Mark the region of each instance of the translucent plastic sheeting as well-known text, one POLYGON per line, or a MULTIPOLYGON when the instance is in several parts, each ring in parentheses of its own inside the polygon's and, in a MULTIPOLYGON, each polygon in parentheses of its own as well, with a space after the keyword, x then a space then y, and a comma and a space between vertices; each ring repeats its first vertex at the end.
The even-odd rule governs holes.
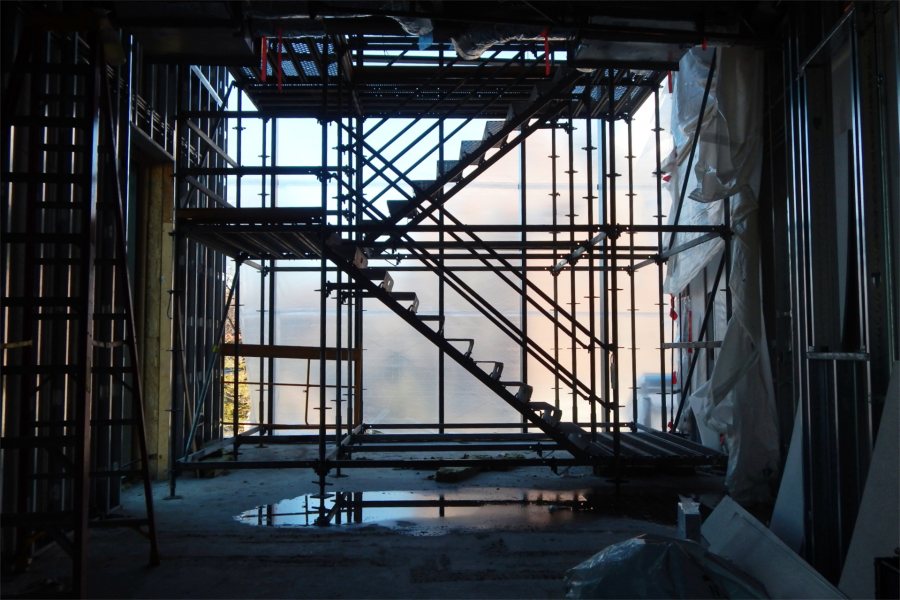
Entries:
MULTIPOLYGON (((672 122, 674 149, 663 169, 671 173, 670 188, 674 200, 669 222, 673 222, 684 176, 689 178, 679 224, 716 225, 724 223, 724 199, 729 197, 733 236, 730 285, 733 309, 710 379, 698 387, 689 402, 699 424, 723 435, 730 455, 726 484, 732 496, 742 503, 770 500, 778 469, 779 455, 774 396, 761 311, 759 244, 757 222, 758 194, 762 161, 762 59, 758 51, 745 48, 719 48, 715 51, 694 49, 681 60, 675 83, 672 122), (703 115, 699 115, 710 66, 714 58, 717 64, 703 115), (686 174, 691 145, 699 121, 702 125, 693 166, 686 174)), ((670 259, 665 291, 679 293, 709 264, 719 260, 725 244, 717 239, 679 254, 670 259)), ((674 246, 687 242, 692 236, 679 233, 674 246)))
POLYGON ((724 559, 705 551, 697 542, 646 535, 642 535, 610 546, 568 571, 565 576, 567 598, 768 598, 765 587, 724 559))

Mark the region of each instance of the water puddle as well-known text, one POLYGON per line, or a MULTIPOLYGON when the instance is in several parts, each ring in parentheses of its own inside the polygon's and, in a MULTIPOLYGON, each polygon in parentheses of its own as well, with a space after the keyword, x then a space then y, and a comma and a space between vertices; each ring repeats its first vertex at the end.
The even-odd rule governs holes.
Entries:
POLYGON ((674 524, 676 497, 666 499, 593 493, 589 490, 563 492, 499 488, 495 489, 469 488, 444 491, 391 491, 335 492, 322 499, 318 494, 304 495, 248 510, 235 517, 236 521, 249 525, 279 527, 305 527, 350 526, 362 524, 376 524, 414 535, 440 535, 450 530, 509 529, 539 529, 583 519, 592 520, 601 516, 634 518, 674 524))

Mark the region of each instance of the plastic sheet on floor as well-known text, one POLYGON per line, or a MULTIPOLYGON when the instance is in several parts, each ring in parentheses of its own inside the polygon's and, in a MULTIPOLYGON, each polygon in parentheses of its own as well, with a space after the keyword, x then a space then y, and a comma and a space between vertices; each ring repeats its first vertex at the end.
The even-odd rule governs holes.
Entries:
POLYGON ((568 571, 565 577, 567 598, 769 598, 765 588, 757 581, 724 559, 708 552, 695 542, 649 535, 642 535, 610 546, 568 571))

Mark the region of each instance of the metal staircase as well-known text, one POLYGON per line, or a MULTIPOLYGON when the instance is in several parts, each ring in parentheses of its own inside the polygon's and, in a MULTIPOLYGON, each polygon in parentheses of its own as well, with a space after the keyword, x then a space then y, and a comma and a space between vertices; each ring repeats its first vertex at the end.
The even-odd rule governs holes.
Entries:
MULTIPOLYGON (((406 194, 405 199, 387 201, 388 215, 384 215, 358 192, 354 191, 370 220, 362 221, 367 227, 364 243, 370 256, 376 257, 387 248, 404 248, 435 273, 439 272, 438 261, 426 251, 415 248, 409 233, 426 218, 439 223, 434 211, 513 148, 556 116, 572 102, 571 88, 583 76, 581 72, 558 69, 555 76, 536 85, 527 99, 510 105, 505 121, 486 121, 481 140, 465 140, 460 143, 459 160, 437 160, 437 179, 428 181, 408 180, 405 173, 388 164, 398 177, 392 184, 394 189, 406 194), (400 184, 405 179, 416 194, 407 193, 400 184), (407 218, 409 223, 399 228, 396 224, 407 218)), ((564 333, 570 337, 574 330, 587 338, 581 342, 585 347, 603 347, 603 343, 590 335, 590 331, 562 307, 554 306, 553 300, 541 289, 515 270, 509 262, 499 257, 473 232, 459 234, 451 231, 447 234, 458 243, 464 239, 471 243, 470 252, 487 267, 494 267, 485 257, 477 257, 476 249, 484 250, 510 270, 509 274, 497 271, 498 276, 518 293, 522 283, 530 289, 525 300, 549 318, 551 309, 562 320, 555 323, 556 327, 564 327, 563 320, 572 328, 564 333), (550 310, 540 304, 539 300, 551 304, 550 310)), ((517 327, 502 314, 472 300, 473 292, 461 279, 451 272, 442 271, 451 287, 485 316, 501 326, 502 330, 518 338, 517 327)), ((589 402, 602 402, 592 391, 565 369, 557 366, 564 382, 589 402)), ((527 351, 547 368, 554 358, 542 348, 529 345, 527 351)), ((444 208, 443 216, 452 226, 464 225, 444 208)))
POLYGON ((394 290, 392 276, 384 269, 369 269, 366 254, 358 248, 333 236, 321 250, 323 255, 356 281, 368 297, 376 298, 404 320, 518 412, 530 423, 538 428, 576 458, 589 461, 593 458, 603 456, 605 452, 601 445, 591 440, 591 435, 575 424, 561 421, 561 411, 549 403, 531 401, 532 387, 523 381, 507 381, 501 379, 503 362, 476 360, 472 356, 475 340, 470 338, 451 338, 444 335, 443 322, 436 331, 428 323, 440 317, 436 315, 418 315, 419 299, 415 292, 394 290), (485 364, 491 365, 490 369, 481 368, 485 364))
MULTIPOLYGON (((553 77, 536 85, 528 99, 510 106, 506 119, 486 121, 481 140, 464 140, 460 142, 458 158, 451 160, 445 159, 436 161, 436 178, 432 180, 411 180, 407 171, 401 171, 389 161, 381 157, 386 164, 381 170, 390 170, 396 178, 389 182, 389 188, 398 192, 404 197, 387 201, 389 214, 377 223, 386 227, 396 225, 407 218, 407 226, 413 226, 421 222, 503 156, 513 149, 539 127, 539 122, 529 126, 529 121, 539 117, 545 120, 553 116, 543 113, 548 106, 560 99, 571 100, 571 88, 584 74, 574 70, 559 69, 553 77), (491 150, 497 151, 488 156, 491 150)), ((380 234, 374 233, 366 237, 366 242, 372 242, 380 234)), ((368 164, 374 167, 374 162, 369 158, 368 164)), ((394 241, 396 237, 392 235, 388 242, 394 241)))

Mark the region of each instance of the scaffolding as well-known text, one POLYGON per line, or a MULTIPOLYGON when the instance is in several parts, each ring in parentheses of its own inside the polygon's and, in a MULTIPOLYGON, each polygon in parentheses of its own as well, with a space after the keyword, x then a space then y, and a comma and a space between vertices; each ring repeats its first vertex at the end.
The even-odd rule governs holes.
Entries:
POLYGON ((3 107, 2 280, 3 378, 3 549, 6 569, 24 569, 36 551, 56 542, 71 559, 71 591, 83 597, 87 592, 87 547, 90 527, 130 527, 148 537, 150 564, 159 563, 144 418, 144 402, 135 313, 135 300, 128 254, 126 186, 123 173, 128 167, 130 96, 123 91, 128 69, 112 68, 115 59, 98 39, 104 24, 91 15, 82 15, 92 26, 87 34, 59 30, 36 19, 21 29, 11 77, 5 80, 3 107), (117 512, 127 480, 140 485, 145 498, 143 516, 123 516, 117 512))
POLYGON ((519 2, 473 3, 279 3, 164 2, 2 3, 2 323, 2 549, 4 569, 23 569, 35 553, 55 542, 72 556, 72 591, 84 595, 88 527, 133 526, 150 536, 151 563, 156 557, 150 479, 168 477, 171 497, 180 473, 220 469, 291 467, 315 470, 321 489, 345 468, 587 465, 616 476, 625 468, 721 465, 729 452, 729 470, 753 451, 766 456, 743 469, 768 502, 780 470, 785 473, 778 499, 809 562, 836 582, 863 513, 863 496, 900 346, 897 265, 897 4, 653 3, 519 2), (685 173, 704 169, 703 150, 731 152, 703 117, 745 106, 721 104, 712 91, 736 94, 752 100, 759 188, 750 223, 739 210, 744 192, 712 193, 723 216, 697 227, 685 173), (701 391, 741 350, 726 337, 750 304, 755 334, 741 337, 766 389, 727 382, 708 403, 737 402, 767 432, 735 441, 733 414, 709 428, 701 391), (667 153, 669 94, 681 90, 682 64, 705 65, 691 74, 692 106, 676 161, 667 153), (121 492, 133 482, 145 490, 144 514, 120 519, 121 492), (670 282, 685 256, 705 253, 704 265, 676 285, 670 282), (744 298, 729 287, 740 278, 760 285, 744 298), (751 237, 760 277, 741 258, 751 237))
MULTIPOLYGON (((662 288, 667 259, 711 239, 730 239, 729 222, 710 226, 665 224, 660 102, 668 71, 615 66, 577 70, 548 45, 517 41, 496 44, 476 63, 459 60, 449 43, 435 43, 425 52, 408 36, 332 35, 314 38, 261 38, 261 67, 232 70, 237 94, 231 106, 211 110, 180 106, 179 147, 220 156, 227 164, 213 168, 179 157, 175 243, 197 242, 235 261, 227 300, 232 338, 220 337, 208 363, 228 357, 235 369, 217 385, 228 386, 235 402, 252 386, 254 420, 232 419, 213 424, 198 411, 188 423, 178 420, 170 438, 187 441, 171 454, 171 494, 177 472, 226 468, 312 468, 325 491, 326 475, 348 468, 458 466, 491 464, 560 466, 582 464, 616 473, 626 467, 722 464, 724 456, 674 431, 695 366, 677 388, 669 364, 674 353, 713 354, 705 322, 698 340, 673 343, 662 288), (388 308, 437 350, 430 370, 415 370, 412 377, 437 380, 434 419, 393 422, 373 421, 366 411, 365 357, 372 354, 366 307, 388 308), (454 204, 491 166, 507 164, 518 155, 518 216, 476 223, 453 213, 454 204), (660 396, 659 407, 639 415, 636 396, 627 415, 620 408, 639 391, 638 351, 636 277, 655 269, 658 366, 653 392, 660 396), (307 345, 281 343, 279 281, 299 273, 318 295, 318 306, 307 305, 308 323, 318 325, 318 337, 306 335, 307 345), (635 216, 636 181, 633 118, 643 103, 652 103, 653 218, 645 223, 635 216), (447 373, 467 374, 515 411, 504 420, 455 419, 447 373), (456 333, 451 303, 473 312, 517 350, 513 360, 480 354, 477 337, 456 333), (527 183, 535 175, 527 141, 541 136, 550 149, 549 219, 535 220, 537 202, 527 183), (319 146, 292 152, 312 160, 306 164, 285 161, 278 141, 297 119, 316 120, 319 146), (306 399, 303 423, 276 419, 287 390, 302 390, 306 399), (289 461, 254 452, 253 459, 240 458, 241 448, 289 444, 308 449, 289 461), (193 432, 201 423, 233 434, 199 449, 192 448, 193 432), (201 118, 234 132, 227 146, 196 134, 201 118), (227 178, 234 193, 229 199, 209 192, 197 179, 227 178), (314 178, 306 198, 284 197, 283 182, 314 178), (243 331, 244 299, 252 295, 259 320, 253 331, 243 331), (497 287, 516 298, 516 315, 495 306, 497 287), (427 273, 437 290, 401 289, 399 281, 421 280, 427 273), (305 379, 291 380, 284 365, 306 365, 305 379), (554 385, 536 395, 530 381, 543 375, 554 385), (550 326, 552 347, 533 331, 550 326), (237 372, 251 362, 252 380, 243 382, 237 372), (260 191, 248 200, 246 178, 260 191), (678 242, 678 233, 696 234, 690 242, 678 242), (251 129, 260 153, 245 141, 251 129), (631 317, 620 323, 623 308, 631 317)), ((714 303, 722 274, 721 267, 707 297, 714 303)), ((176 391, 172 411, 185 411, 184 400, 176 391)), ((178 281, 189 273, 179 264, 178 281)))

